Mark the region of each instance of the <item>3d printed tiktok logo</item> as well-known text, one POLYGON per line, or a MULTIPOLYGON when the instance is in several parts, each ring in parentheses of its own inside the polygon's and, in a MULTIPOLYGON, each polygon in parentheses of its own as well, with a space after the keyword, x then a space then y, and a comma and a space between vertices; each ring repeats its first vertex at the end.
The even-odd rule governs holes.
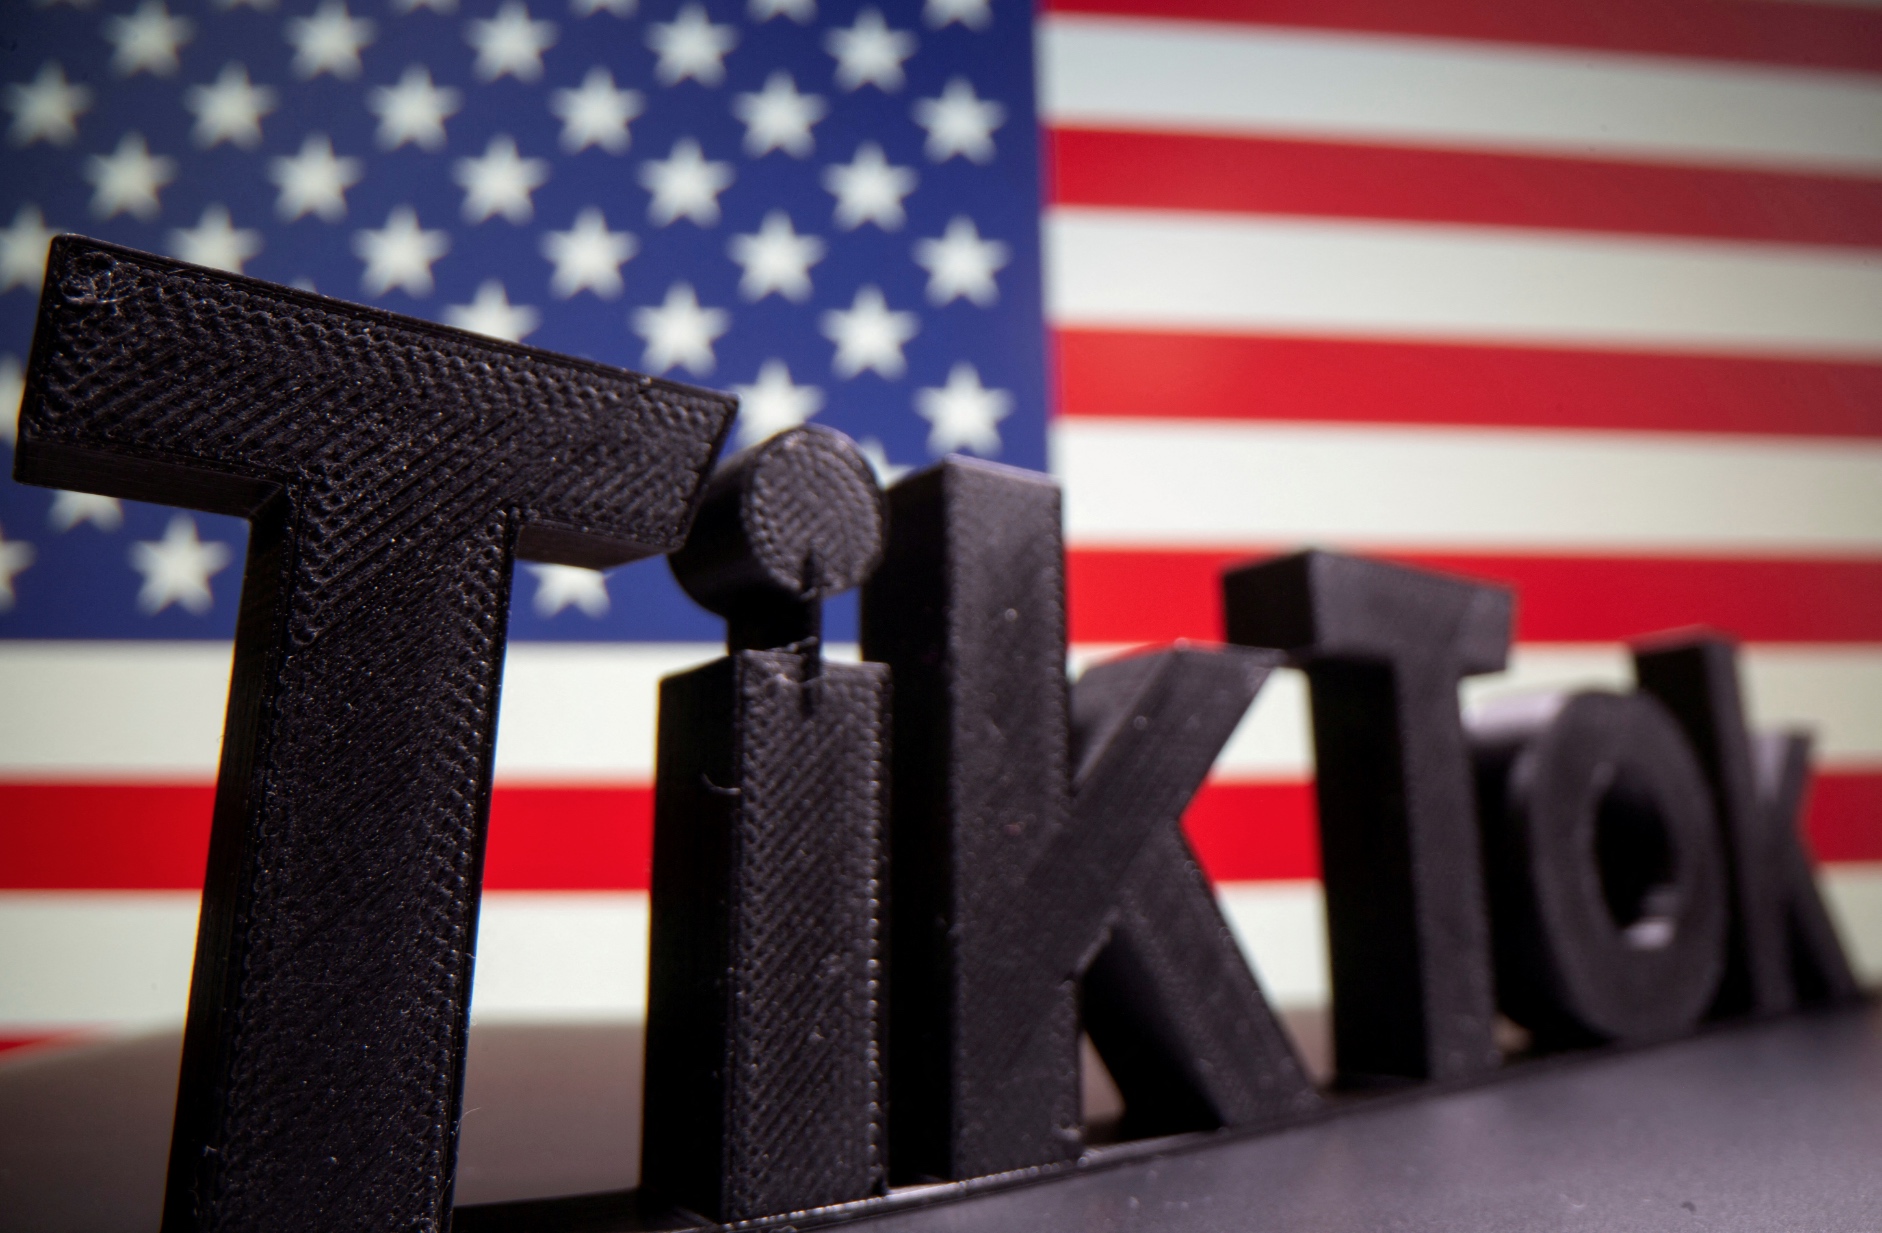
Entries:
POLYGON ((727 656, 661 684, 642 1213, 664 1223, 747 1221, 818 1208, 879 1212, 900 1184, 1072 1167, 1082 1152, 1079 1035, 1088 1033, 1125 1096, 1128 1137, 1288 1122, 1321 1102, 1240 952, 1179 826, 1186 807, 1271 673, 1290 665, 1309 679, 1339 1075, 1346 1084, 1463 1079, 1503 1064, 1491 1031, 1501 1011, 1548 1050, 1677 1037, 1706 1019, 1851 998, 1857 989, 1797 836, 1809 739, 1746 730, 1732 642, 1704 632, 1643 639, 1634 650, 1637 691, 1541 695, 1461 716, 1459 682, 1506 666, 1514 598, 1504 588, 1318 551, 1243 566, 1223 578, 1229 646, 1182 645, 1121 656, 1068 681, 1059 489, 1048 476, 955 457, 882 490, 852 442, 822 427, 790 430, 712 467, 736 407, 728 397, 67 236, 53 242, 19 425, 15 473, 23 482, 248 516, 252 526, 164 1211, 164 1231, 448 1227, 503 643, 515 559, 601 567, 664 552, 688 594, 727 621, 727 656), (863 663, 824 659, 821 602, 861 587, 863 663))

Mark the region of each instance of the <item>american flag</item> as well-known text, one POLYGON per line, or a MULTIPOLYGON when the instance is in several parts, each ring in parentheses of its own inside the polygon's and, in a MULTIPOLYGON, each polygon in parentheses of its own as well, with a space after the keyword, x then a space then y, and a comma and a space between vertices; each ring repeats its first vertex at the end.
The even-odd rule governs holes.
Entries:
MULTIPOLYGON (((1866 977, 1882 976, 1882 406, 1882 12, 1756 0, 1611 0, 1565 7, 1431 0, 1061 0, 1038 14, 1009 0, 277 0, 104 0, 15 10, 3 58, 10 126, 0 207, 0 409, 11 419, 47 235, 69 229, 740 393, 744 441, 813 416, 863 441, 885 479, 953 449, 1054 471, 1065 484, 1074 662, 1147 640, 1220 637, 1219 567, 1314 543, 1510 582, 1521 594, 1513 671, 1468 685, 1466 701, 1541 684, 1626 684, 1624 637, 1701 620, 1740 634, 1756 720, 1814 724, 1823 763, 1810 818, 1831 901, 1866 977)), ((229 520, 6 484, 0 503, 0 1035, 181 1021, 245 529, 229 520)), ((634 1018, 643 1006, 654 691, 658 676, 714 655, 719 623, 683 599, 657 560, 606 575, 526 565, 511 623, 474 1010, 477 1018, 634 1018)), ((1269 685, 1192 810, 1188 828, 1273 1000, 1322 1005, 1327 994, 1304 688, 1285 672, 1269 685)), ((832 635, 853 638, 852 607, 831 614, 832 635)))
MULTIPOLYGON (((740 394, 746 443, 812 417, 855 436, 886 479, 954 449, 1044 467, 1044 339, 1040 324, 1038 151, 1029 10, 977 0, 889 4, 836 0, 86 0, 10 10, 4 92, 10 123, 0 195, 0 400, 11 430, 48 236, 66 229, 740 394)), ((181 1017, 246 531, 241 521, 6 483, 0 498, 0 1033, 23 1039, 68 1026, 181 1017)), ((539 564, 519 567, 490 857, 479 1014, 635 1013, 644 951, 654 687, 659 675, 712 654, 723 625, 686 599, 658 559, 608 574, 539 564)), ((833 636, 855 640, 854 602, 830 616, 833 636)))

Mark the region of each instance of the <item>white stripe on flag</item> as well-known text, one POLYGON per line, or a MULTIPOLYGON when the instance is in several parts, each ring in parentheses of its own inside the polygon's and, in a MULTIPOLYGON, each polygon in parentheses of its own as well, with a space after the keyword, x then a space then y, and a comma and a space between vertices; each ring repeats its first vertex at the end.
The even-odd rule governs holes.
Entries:
POLYGON ((186 1013, 200 895, 190 892, 15 892, 0 893, 0 1031, 15 1035, 94 1025, 131 1029, 181 1021, 186 1013))
POLYGON ((472 1007, 474 1022, 551 1018, 559 1020, 645 1018, 647 992, 650 910, 646 891, 620 892, 492 892, 484 896, 480 913, 472 1007))
MULTIPOLYGON (((185 1012, 199 896, 183 892, 134 893, 0 892, 0 932, 11 944, 0 956, 0 1032, 54 1031, 77 1026, 107 1025, 126 1029, 181 1021, 185 1012)), ((474 1021, 640 1019, 645 1015, 649 918, 646 892, 491 893, 483 898, 473 999, 474 1021)), ((1323 1003, 1327 986, 1322 898, 1317 881, 1227 885, 1220 894, 1225 913, 1273 1001, 1286 1005, 1323 1003)))
MULTIPOLYGON (((0 643, 0 695, 27 687, 48 698, 47 681, 59 681, 63 705, 32 724, 0 723, 0 779, 206 783, 214 778, 228 662, 227 646, 193 647, 194 674, 179 672, 177 648, 163 643, 102 645, 97 662, 86 664, 86 643, 0 643), (94 715, 115 717, 107 739, 100 738, 94 715)), ((718 653, 706 644, 523 644, 511 646, 499 723, 499 783, 651 782, 658 677, 718 653)), ((1817 729, 1820 764, 1844 770, 1882 768, 1882 645, 1751 645, 1742 660, 1753 722, 1762 728, 1802 724, 1817 729)), ((1228 779, 1300 779, 1312 774, 1311 741, 1304 678, 1289 669, 1275 674, 1221 756, 1217 772, 1228 779)), ((1625 649, 1615 645, 1540 644, 1516 646, 1508 673, 1469 679, 1462 694, 1466 705, 1511 692, 1561 688, 1627 688, 1632 683, 1625 649)), ((1128 648, 1082 643, 1072 648, 1074 670, 1128 648)))
POLYGON ((1058 326, 1545 344, 1873 360, 1882 357, 1882 256, 1876 250, 1617 236, 1452 224, 1398 223, 1060 206, 1047 213, 1044 227, 1048 317, 1058 326))
MULTIPOLYGON (((181 1021, 185 1015, 200 896, 191 892, 60 892, 0 892, 0 1033, 18 1034, 100 1024, 125 1029, 181 1021)), ((491 892, 482 898, 472 1012, 476 1021, 617 1019, 645 1017, 649 912, 646 892, 491 892)))
POLYGON ((0 699, 31 699, 31 706, 0 705, 0 772, 12 778, 122 779, 139 782, 202 781, 215 777, 231 671, 232 645, 225 642, 138 641, 134 642, 0 640, 0 699))
POLYGON ((536 644, 512 644, 507 657, 500 704, 495 776, 504 781, 579 779, 585 777, 652 779, 657 727, 657 699, 660 678, 724 655, 723 647, 712 644, 536 644))
POLYGON ((1611 553, 1872 555, 1882 544, 1882 443, 1815 439, 1541 430, 1074 418, 1055 421, 1049 429, 1053 472, 1064 482, 1067 535, 1074 544, 1205 547, 1303 542, 1376 548, 1561 550, 1611 553))
MULTIPOLYGON (((1741 657, 1741 679, 1752 726, 1759 729, 1810 728, 1816 736, 1815 754, 1820 767, 1847 770, 1882 770, 1882 646, 1783 646, 1766 644, 1749 646, 1741 657)), ((1633 681, 1630 659, 1624 647, 1596 645, 1517 645, 1512 652, 1509 672, 1469 678, 1461 691, 1467 709, 1506 695, 1535 691, 1586 688, 1631 689, 1633 681)))
MULTIPOLYGON (((34 708, 0 708, 0 774, 15 778, 201 782, 215 776, 231 666, 231 647, 228 643, 109 642, 0 640, 0 697, 32 697, 34 708)), ((509 780, 649 779, 652 773, 658 680, 724 653, 721 647, 703 643, 514 643, 509 646, 502 690, 496 772, 509 780)))
POLYGON ((1567 156, 1873 175, 1882 174, 1882 80, 1873 75, 1746 65, 1577 49, 1522 48, 1511 44, 1056 14, 1040 22, 1041 118, 1053 125, 1236 134, 1326 137, 1365 142, 1553 154, 1567 156))
MULTIPOLYGON (((77 1028, 134 1029, 181 1021, 185 1011, 199 897, 186 893, 0 892, 0 1002, 0 1035, 48 1033, 77 1028)), ((534 894, 494 892, 485 896, 472 1009, 476 1022, 635 1019, 644 1017, 648 912, 645 892, 534 894)), ((1322 894, 1318 882, 1226 883, 1217 889, 1223 911, 1273 1004, 1286 1007, 1325 1005, 1329 994, 1322 894)), ((1882 981, 1882 864, 1826 867, 1819 878, 1859 976, 1869 985, 1882 981)))
MULTIPOLYGON (((31 697, 34 708, 0 708, 0 775, 18 779, 34 777, 200 782, 215 776, 231 667, 231 645, 223 643, 0 640, 0 697, 31 697)), ((505 781, 652 778, 658 680, 725 654, 722 645, 709 643, 524 643, 509 644, 501 695, 496 775, 505 781)), ((828 658, 855 660, 855 644, 829 644, 828 658)))
POLYGON ((1323 890, 1318 880, 1292 880, 1257 883, 1229 883, 1218 887, 1218 901, 1235 936, 1270 1001, 1278 1006, 1324 1006, 1330 998, 1330 988, 1323 890))
MULTIPOLYGON (((1816 734, 1815 754, 1819 768, 1848 771, 1882 769, 1882 647, 1799 647, 1760 645, 1748 648, 1740 664, 1752 725, 1761 729, 1806 727, 1816 734)), ((1215 777, 1229 781, 1298 780, 1311 777, 1314 771, 1308 692, 1303 674, 1285 668, 1273 674, 1217 761, 1215 777)), ((1539 691, 1596 689, 1629 690, 1634 686, 1628 651, 1619 645, 1519 645, 1512 650, 1509 672, 1467 678, 1460 693, 1466 711, 1494 699, 1539 691)), ((1085 665, 1127 648, 1084 645, 1077 648, 1077 663, 1085 665)))

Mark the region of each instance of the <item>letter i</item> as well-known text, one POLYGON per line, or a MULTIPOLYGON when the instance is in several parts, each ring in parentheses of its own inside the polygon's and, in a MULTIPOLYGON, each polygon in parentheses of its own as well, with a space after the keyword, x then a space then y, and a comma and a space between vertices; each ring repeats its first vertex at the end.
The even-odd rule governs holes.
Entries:
POLYGON ((865 462, 847 437, 813 426, 780 435, 730 460, 713 478, 688 544, 671 558, 675 574, 694 599, 728 619, 728 656, 662 681, 657 767, 642 1185, 660 1198, 720 1221, 735 1221, 857 1200, 883 1191, 886 1177, 881 1031, 880 913, 890 671, 884 664, 825 664, 820 651, 820 601, 863 581, 882 555, 882 497, 865 462))

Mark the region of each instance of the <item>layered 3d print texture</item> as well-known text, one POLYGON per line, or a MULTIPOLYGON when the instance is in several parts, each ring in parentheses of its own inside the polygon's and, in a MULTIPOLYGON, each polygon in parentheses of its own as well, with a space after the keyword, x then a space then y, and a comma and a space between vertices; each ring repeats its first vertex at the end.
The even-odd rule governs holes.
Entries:
POLYGON ((729 656, 662 682, 657 762, 652 944, 647 1045, 642 1184, 650 1193, 717 1220, 736 1220, 863 1199, 887 1188, 886 1078, 883 1072, 882 938, 890 673, 882 663, 826 663, 821 656, 819 610, 823 599, 858 585, 882 555, 882 497, 865 460, 842 435, 811 427, 775 437, 735 458, 714 477, 690 540, 671 564, 689 594, 728 620, 729 656))
POLYGON ((513 558, 603 566, 679 547, 734 406, 730 399, 87 241, 62 237, 52 248, 20 421, 16 473, 23 481, 242 515, 252 521, 164 1215, 165 1229, 436 1228, 448 1221, 497 705, 513 558))
POLYGON ((1309 552, 1231 572, 1224 580, 1228 637, 1238 644, 1286 648, 1304 668, 1311 686, 1323 870, 1328 907, 1336 1051, 1343 1076, 1453 1079, 1495 1066, 1489 925, 1479 877, 1480 844, 1456 689, 1464 676, 1502 670, 1510 641, 1511 601, 1507 591, 1380 563, 1309 552))
POLYGON ((1088 1023, 1122 1086, 1134 1121, 1161 1131, 1237 1125, 1314 1101, 1301 1069, 1267 1009, 1177 828, 1180 816, 1278 657, 1218 649, 1175 649, 1097 668, 1067 689, 1058 489, 1042 475, 952 458, 890 490, 889 552, 863 595, 863 653, 895 670, 894 857, 891 1092, 893 1165, 903 1176, 961 1178, 1074 1159, 1082 1146, 1079 1076, 1080 977, 1088 1023))
MULTIPOLYGON (((735 408, 730 398, 68 237, 54 243, 22 410, 16 471, 25 481, 244 515, 252 527, 164 1212, 165 1231, 448 1228, 510 570, 518 557, 600 567, 663 552, 688 595, 726 621, 727 655, 661 683, 642 1175, 626 1219, 663 1227, 872 1212, 901 1183, 1065 1175, 1085 1151, 1079 1037, 1088 1033, 1124 1094, 1126 1137, 1285 1124, 1323 1104, 1238 948, 1180 826, 1190 800, 1275 669, 1300 668, 1310 681, 1340 1086, 1469 1079, 1504 1063, 1492 1030, 1499 1011, 1530 1030, 1538 1050, 1669 1038, 1712 1018, 1848 999, 1858 992, 1797 834, 1810 768, 1807 736, 1747 730, 1730 641, 1698 631, 1637 645, 1637 691, 1539 695, 1461 716, 1459 681, 1505 666, 1514 600, 1505 588, 1316 551, 1229 570, 1223 588, 1229 646, 1180 645, 1125 654, 1068 681, 1059 491, 1049 476, 953 457, 882 492, 854 444, 825 428, 798 427, 712 467, 735 408), (861 588, 862 663, 824 657, 822 602, 861 588)), ((576 1205, 530 1218, 572 1228, 600 1209, 576 1205)))

